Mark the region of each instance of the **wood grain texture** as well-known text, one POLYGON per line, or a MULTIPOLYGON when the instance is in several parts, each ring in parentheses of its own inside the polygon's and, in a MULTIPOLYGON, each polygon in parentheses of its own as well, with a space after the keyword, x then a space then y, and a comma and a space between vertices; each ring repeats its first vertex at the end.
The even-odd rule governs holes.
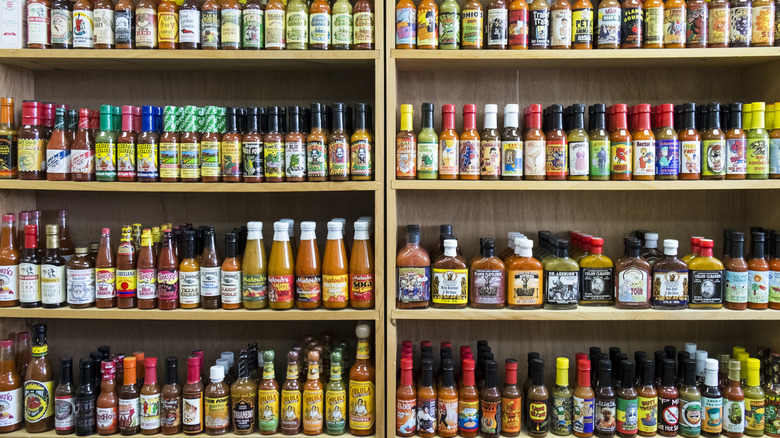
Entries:
POLYGON ((9 97, 13 98, 15 102, 14 111, 14 119, 17 125, 20 125, 22 112, 22 100, 28 99, 33 95, 34 85, 34 76, 31 71, 21 68, 4 65, 0 65, 0 95, 4 97, 9 97))
POLYGON ((440 309, 436 308, 420 309, 395 309, 390 312, 389 318, 399 320, 436 320, 443 321, 476 320, 558 321, 627 321, 631 322, 640 321, 697 321, 701 320, 742 321, 764 320, 775 321, 780 320, 780 311, 738 311, 726 309, 712 310, 699 309, 667 310, 646 309, 642 310, 617 309, 613 307, 596 307, 580 306, 573 310, 552 310, 542 309, 528 310, 502 309, 477 309, 473 308, 459 309, 440 309))
POLYGON ((336 191, 382 191, 381 183, 374 181, 317 182, 261 183, 204 183, 124 182, 105 182, 49 181, 15 180, 0 180, 0 190, 6 189, 13 190, 26 190, 104 192, 147 192, 151 193, 166 192, 175 192, 247 193, 262 192, 313 192, 336 191))
POLYGON ((0 308, 0 318, 21 318, 25 319, 34 318, 57 319, 98 319, 143 321, 156 320, 173 321, 177 320, 188 321, 200 321, 204 320, 221 321, 292 321, 307 320, 311 321, 368 320, 379 320, 379 310, 369 310, 342 309, 337 311, 325 309, 306 310, 292 309, 279 311, 268 308, 257 310, 237 309, 233 310, 217 309, 176 309, 172 311, 165 311, 157 309, 144 310, 136 309, 99 309, 95 307, 84 309, 73 309, 69 308, 51 309, 40 308, 34 309, 27 309, 18 307, 0 308))
POLYGON ((702 190, 712 191, 729 190, 759 190, 770 192, 780 188, 780 180, 727 180, 715 181, 709 180, 643 181, 495 181, 486 180, 480 181, 457 180, 392 180, 389 187, 396 190, 475 190, 506 191, 642 191, 665 190, 677 191, 702 190))

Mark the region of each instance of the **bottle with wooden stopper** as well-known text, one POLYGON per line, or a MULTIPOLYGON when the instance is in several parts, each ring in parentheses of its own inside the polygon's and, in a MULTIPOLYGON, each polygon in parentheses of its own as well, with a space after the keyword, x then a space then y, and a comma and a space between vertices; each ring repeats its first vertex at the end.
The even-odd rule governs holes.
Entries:
POLYGON ((303 410, 302 414, 303 426, 303 431, 305 435, 317 435, 323 432, 323 400, 324 396, 322 384, 320 378, 320 356, 319 352, 315 350, 308 351, 308 368, 307 379, 303 389, 302 404, 303 410))
POLYGON ((216 365, 210 368, 210 377, 211 383, 204 389, 204 421, 206 433, 211 436, 220 435, 227 433, 230 423, 230 388, 224 380, 224 367, 216 365))

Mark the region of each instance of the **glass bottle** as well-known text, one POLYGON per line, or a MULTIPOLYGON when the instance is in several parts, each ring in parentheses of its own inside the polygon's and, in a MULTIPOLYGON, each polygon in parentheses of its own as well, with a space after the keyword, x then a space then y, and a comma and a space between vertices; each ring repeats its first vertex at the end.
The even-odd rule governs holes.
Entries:
POLYGON ((573 309, 577 307, 579 296, 579 265, 572 259, 568 257, 568 251, 569 241, 566 239, 559 239, 556 244, 554 257, 549 260, 544 266, 544 305, 546 309, 573 309))
POLYGON ((765 258, 765 234, 762 232, 751 232, 751 257, 747 260, 748 270, 748 302, 747 307, 751 309, 766 309, 768 306, 768 299, 769 285, 768 281, 769 273, 769 266, 765 258))
POLYGON ((590 239, 590 249, 589 254, 582 258, 579 263, 580 267, 580 274, 582 285, 579 300, 580 305, 613 305, 613 261, 603 253, 604 238, 594 237, 590 239))
POLYGON ((237 255, 237 237, 235 233, 226 233, 225 238, 225 246, 226 250, 220 273, 220 293, 223 309, 237 309, 242 306, 241 265, 237 255))
POLYGON ((4 394, 7 410, 0 424, 0 432, 5 433, 14 431, 22 428, 24 424, 22 414, 24 406, 23 389, 23 380, 17 371, 13 348, 13 339, 3 339, 0 343, 0 389, 4 394))
POLYGON ((568 384, 569 362, 568 358, 558 357, 556 361, 556 380, 551 392, 551 410, 550 427, 553 434, 564 436, 570 435, 572 431, 573 415, 573 393, 568 384))
POLYGON ((431 292, 431 263, 427 251, 420 246, 420 225, 407 225, 407 244, 399 250, 396 261, 397 271, 397 284, 396 307, 401 308, 427 308, 431 292))
POLYGON ((689 287, 690 294, 689 301, 689 308, 721 308, 723 299, 724 277, 724 268, 722 263, 712 255, 713 241, 708 239, 701 239, 699 243, 700 247, 701 255, 692 259, 688 264, 690 284, 689 287))
POLYGON ((616 307, 625 309, 632 308, 650 308, 651 279, 649 263, 640 255, 640 243, 638 239, 634 238, 625 238, 625 244, 626 250, 624 256, 619 259, 615 262, 615 291, 616 307))
POLYGON ((115 379, 116 369, 113 359, 101 360, 101 367, 102 377, 100 381, 100 392, 97 399, 97 431, 99 435, 110 435, 118 432, 118 396, 116 390, 116 384, 115 379))
POLYGON ((716 102, 708 105, 707 109, 708 115, 707 129, 701 133, 702 143, 702 179, 720 180, 725 178, 726 168, 724 161, 726 157, 725 150, 725 136, 723 132, 720 128, 720 104, 716 102))
POLYGON ((182 388, 182 412, 188 412, 187 416, 182 414, 182 429, 186 435, 196 435, 203 431, 204 427, 203 415, 204 413, 204 386, 200 374, 200 359, 196 356, 189 356, 187 359, 187 379, 185 384, 182 388))
POLYGON ((221 264, 216 251, 213 229, 209 229, 204 232, 204 238, 203 250, 200 260, 200 289, 202 305, 204 309, 216 309, 221 308, 220 279, 221 264))
POLYGON ((204 416, 205 430, 208 436, 221 435, 227 433, 230 423, 229 401, 230 399, 230 388, 224 380, 224 368, 221 366, 212 366, 210 369, 210 379, 211 381, 204 391, 204 416))
POLYGON ((88 436, 97 433, 96 414, 96 402, 98 394, 95 390, 93 383, 93 373, 92 362, 90 358, 82 358, 80 361, 80 374, 79 385, 75 394, 75 428, 76 436, 88 436))
POLYGON ((468 270, 465 259, 457 254, 457 240, 453 239, 446 239, 444 243, 445 250, 443 255, 433 262, 432 267, 433 278, 431 292, 432 299, 434 307, 446 308, 465 308, 468 302, 468 270))
POLYGON ((532 364, 532 380, 528 390, 526 393, 528 413, 526 415, 529 420, 528 429, 529 436, 536 438, 546 437, 549 427, 549 417, 548 413, 549 393, 544 384, 544 361, 540 359, 533 359, 532 364))
POLYGON ((687 306, 688 290, 688 268, 687 264, 677 258, 677 253, 678 241, 671 239, 665 239, 663 243, 664 247, 664 257, 655 262, 652 269, 653 275, 653 307, 659 309, 685 309, 687 306))
POLYGON ((46 225, 46 231, 47 243, 46 256, 42 259, 41 272, 41 291, 43 306, 45 308, 53 308, 64 307, 67 302, 67 290, 65 270, 65 259, 59 253, 59 225, 46 225))
MULTIPOLYGON (((703 388, 701 391, 702 421, 702 436, 709 438, 717 438, 723 430, 724 424, 724 397, 718 387, 718 361, 715 359, 706 359, 705 374, 705 380, 703 388)), ((737 367, 735 377, 739 386, 739 363, 737 360, 737 367)), ((729 363, 731 369, 731 360, 729 363)))
MULTIPOLYGON (((55 392, 54 410, 62 414, 54 418, 54 429, 58 435, 62 435, 74 433, 75 429, 75 386, 73 383, 73 361, 71 357, 64 357, 61 359, 60 372, 60 379, 55 392)), ((26 414, 26 421, 30 420, 26 414)), ((31 396, 26 394, 25 399, 31 396)))
POLYGON ((629 361, 621 361, 621 385, 616 395, 616 435, 622 438, 632 438, 637 435, 639 418, 637 414, 639 406, 638 394, 634 386, 634 370, 635 364, 629 361))

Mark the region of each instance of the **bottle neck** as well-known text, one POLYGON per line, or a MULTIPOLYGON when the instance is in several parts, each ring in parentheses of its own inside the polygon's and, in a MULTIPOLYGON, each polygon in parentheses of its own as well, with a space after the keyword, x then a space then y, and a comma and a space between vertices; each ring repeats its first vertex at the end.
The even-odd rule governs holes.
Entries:
POLYGON ((765 256, 765 246, 764 241, 759 241, 753 240, 751 244, 751 254, 753 259, 763 259, 765 256))
POLYGON ((155 365, 155 367, 151 367, 147 366, 145 369, 144 384, 147 385, 156 385, 157 383, 157 370, 155 365))
POLYGON ((429 109, 429 110, 424 111, 422 115, 421 126, 422 129, 433 129, 433 109, 429 109))
POLYGON ((413 381, 413 370, 411 369, 402 369, 401 378, 401 385, 409 387, 409 386, 413 386, 414 382, 413 381))
POLYGON ((594 111, 593 116, 593 129, 596 130, 605 130, 605 114, 602 112, 598 111, 594 111))
POLYGON ((443 117, 442 122, 442 130, 454 130, 455 128, 455 116, 454 112, 443 112, 442 117, 443 117))
POLYGON ((484 116, 484 128, 487 129, 497 129, 497 114, 494 112, 486 112, 484 116))
POLYGON ((638 113, 636 129, 637 131, 650 130, 650 114, 644 111, 638 113))
POLYGON ((187 382, 188 384, 192 384, 196 383, 200 381, 200 377, 199 368, 198 364, 188 365, 187 382))
POLYGON ((591 379, 590 370, 578 370, 578 386, 583 387, 590 387, 591 385, 591 379))
POLYGON ((618 112, 614 113, 614 127, 613 125, 614 130, 626 130, 627 128, 627 117, 625 111, 620 111, 622 112, 618 112))
POLYGON ((79 372, 80 378, 79 383, 81 387, 90 386, 92 385, 94 379, 93 378, 92 366, 91 365, 87 367, 80 367, 80 374, 79 372))
POLYGON ((720 130, 720 112, 714 109, 710 109, 708 113, 708 126, 710 130, 720 130))
POLYGON ((464 131, 469 130, 475 130, 476 128, 476 114, 472 112, 464 112, 464 131))
POLYGON ((61 368, 60 380, 60 384, 65 385, 71 385, 73 382, 73 371, 71 365, 63 365, 61 368))
POLYGON ((556 385, 561 386, 568 386, 569 382, 569 377, 568 368, 557 367, 556 370, 556 385))
MULTIPOLYGON (((711 369, 705 369, 705 386, 718 387, 718 371, 711 369)), ((737 381, 739 381, 739 372, 737 369, 737 381)))

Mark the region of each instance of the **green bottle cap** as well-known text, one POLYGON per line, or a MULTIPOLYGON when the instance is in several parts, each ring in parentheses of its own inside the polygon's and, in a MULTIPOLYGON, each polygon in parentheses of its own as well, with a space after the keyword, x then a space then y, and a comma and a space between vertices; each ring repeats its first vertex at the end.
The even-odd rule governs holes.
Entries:
POLYGON ((103 112, 101 106, 100 121, 100 131, 114 131, 114 118, 109 109, 108 112, 103 112))
MULTIPOLYGON (((174 111, 168 112, 167 110, 164 115, 164 132, 177 132, 177 118, 174 109, 174 111)), ((170 107, 166 107, 166 110, 170 107)))
POLYGON ((100 114, 106 114, 110 115, 112 106, 110 105, 101 105, 100 110, 100 114))
POLYGON ((67 111, 65 108, 55 108, 55 119, 54 130, 65 130, 67 111))
POLYGON ((121 112, 120 107, 116 106, 109 106, 112 115, 119 116, 121 115, 121 112))

